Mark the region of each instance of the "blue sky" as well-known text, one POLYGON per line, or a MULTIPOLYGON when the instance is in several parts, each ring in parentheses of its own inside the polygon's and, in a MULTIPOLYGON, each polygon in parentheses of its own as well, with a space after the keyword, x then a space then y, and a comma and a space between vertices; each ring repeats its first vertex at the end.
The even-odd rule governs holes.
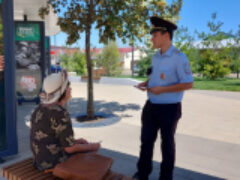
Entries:
MULTIPOLYGON (((207 23, 211 18, 212 13, 217 12, 217 20, 223 22, 222 30, 226 32, 233 30, 233 32, 236 32, 240 23, 240 0, 183 0, 183 6, 180 13, 180 19, 178 22, 178 26, 183 26, 188 27, 189 33, 193 34, 195 30, 202 32, 208 32, 207 23)), ((59 45, 61 46, 65 44, 66 36, 64 33, 59 33, 55 38, 55 40, 53 36, 51 39, 51 45, 59 45)), ((95 30, 92 33, 91 43, 92 47, 103 47, 103 44, 99 44, 98 39, 98 34, 95 30)), ((85 36, 83 34, 78 42, 73 45, 84 49, 85 36)), ((123 44, 119 39, 117 42, 119 47, 124 47, 129 46, 123 44)), ((171 0, 166 1, 171 2, 171 0)))

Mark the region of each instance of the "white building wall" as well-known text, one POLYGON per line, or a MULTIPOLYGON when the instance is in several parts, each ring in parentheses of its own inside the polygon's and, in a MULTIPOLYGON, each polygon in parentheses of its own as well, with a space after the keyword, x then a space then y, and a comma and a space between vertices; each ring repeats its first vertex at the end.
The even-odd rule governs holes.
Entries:
MULTIPOLYGON (((124 62, 123 68, 127 70, 131 70, 132 54, 132 52, 127 52, 129 53, 124 54, 123 58, 123 62, 124 62)), ((141 58, 146 57, 146 55, 143 51, 142 53, 139 49, 136 49, 134 52, 134 62, 136 62, 140 60, 141 58)))
MULTIPOLYGON (((131 75, 132 71, 131 67, 132 59, 132 52, 128 52, 128 53, 123 54, 121 60, 123 63, 123 70, 122 74, 125 75, 131 75)), ((146 57, 146 53, 142 52, 138 49, 137 48, 134 52, 134 65, 136 65, 137 61, 139 61, 141 58, 146 57)))

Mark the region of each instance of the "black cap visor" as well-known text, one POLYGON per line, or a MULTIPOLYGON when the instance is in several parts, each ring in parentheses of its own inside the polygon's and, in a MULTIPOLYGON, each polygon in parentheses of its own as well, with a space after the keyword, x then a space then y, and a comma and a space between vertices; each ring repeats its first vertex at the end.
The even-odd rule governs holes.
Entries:
POLYGON ((162 32, 167 32, 167 28, 165 27, 153 27, 150 32, 150 34, 154 33, 155 32, 159 32, 157 31, 162 32))

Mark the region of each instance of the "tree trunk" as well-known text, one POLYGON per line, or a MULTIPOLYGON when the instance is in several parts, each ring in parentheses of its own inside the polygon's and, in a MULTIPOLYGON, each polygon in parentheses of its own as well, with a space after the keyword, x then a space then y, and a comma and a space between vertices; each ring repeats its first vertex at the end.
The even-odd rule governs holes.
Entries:
MULTIPOLYGON (((93 119, 94 117, 94 108, 93 91, 93 75, 92 64, 90 52, 90 43, 91 25, 91 11, 90 9, 88 16, 88 20, 89 24, 87 26, 86 32, 86 36, 85 47, 86 47, 85 51, 87 63, 88 79, 87 87, 88 93, 87 111, 87 118, 89 119, 93 119)), ((92 7, 92 0, 90 2, 89 8, 91 9, 92 7)))
POLYGON ((132 49, 132 54, 131 67, 132 71, 131 74, 133 78, 134 76, 134 44, 133 42, 132 49))

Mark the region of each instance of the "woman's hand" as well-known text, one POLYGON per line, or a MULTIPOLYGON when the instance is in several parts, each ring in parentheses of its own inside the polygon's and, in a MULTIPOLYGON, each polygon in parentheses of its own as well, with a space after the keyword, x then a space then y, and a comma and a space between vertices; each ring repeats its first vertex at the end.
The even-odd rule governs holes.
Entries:
POLYGON ((66 152, 70 154, 78 152, 94 152, 98 151, 101 146, 101 144, 99 143, 87 143, 83 144, 79 143, 78 144, 76 143, 75 145, 68 147, 64 148, 66 152))
POLYGON ((98 151, 101 145, 100 143, 90 143, 86 144, 77 144, 75 145, 76 147, 76 151, 74 152, 94 152, 98 151))
POLYGON ((75 142, 77 144, 88 144, 88 141, 83 138, 79 138, 81 139, 76 139, 75 142))

